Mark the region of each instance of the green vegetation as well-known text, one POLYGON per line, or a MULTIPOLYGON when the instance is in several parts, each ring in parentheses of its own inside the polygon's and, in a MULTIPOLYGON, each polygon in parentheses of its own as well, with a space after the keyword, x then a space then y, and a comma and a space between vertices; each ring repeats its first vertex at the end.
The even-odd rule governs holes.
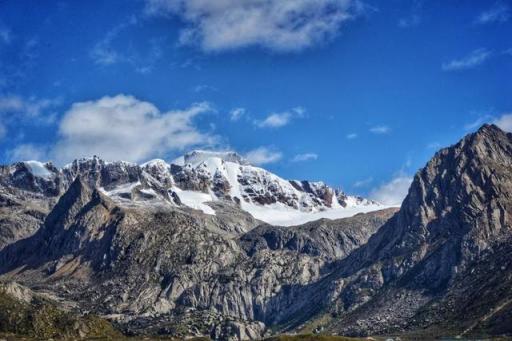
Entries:
POLYGON ((51 302, 40 298, 34 298, 29 304, 12 296, 0 290, 0 335, 7 337, 16 335, 17 338, 22 337, 40 339, 61 338, 83 338, 116 339, 122 336, 109 322, 96 316, 92 315, 80 316, 58 308, 51 302))

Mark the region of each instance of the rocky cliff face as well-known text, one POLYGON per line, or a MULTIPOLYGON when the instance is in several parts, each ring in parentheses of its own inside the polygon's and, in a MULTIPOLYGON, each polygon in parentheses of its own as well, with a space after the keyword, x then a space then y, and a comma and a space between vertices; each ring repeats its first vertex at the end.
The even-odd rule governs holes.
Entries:
POLYGON ((223 337, 232 332, 238 336, 261 337, 266 323, 271 324, 286 310, 294 306, 293 289, 318 280, 327 274, 324 268, 326 264, 344 257, 367 240, 395 211, 391 210, 334 221, 321 221, 301 227, 276 227, 276 234, 284 234, 277 244, 266 238, 270 227, 253 228, 258 224, 250 215, 238 209, 236 205, 218 204, 216 216, 172 206, 140 206, 126 205, 112 199, 96 188, 90 188, 90 180, 77 177, 46 219, 44 225, 31 237, 6 246, 0 254, 0 270, 6 278, 53 292, 66 299, 77 302, 82 309, 110 316, 130 332, 145 333, 166 330, 179 333, 171 327, 180 321, 181 333, 204 334, 223 337), (258 243, 262 239, 270 241, 266 244, 258 243), (204 323, 206 313, 210 322, 204 323))
MULTIPOLYGON (((511 334, 510 317, 512 313, 512 222, 512 136, 493 126, 486 125, 457 144, 442 150, 418 173, 400 210, 388 209, 336 220, 323 219, 296 226, 274 226, 260 222, 243 210, 244 194, 256 193, 249 201, 269 192, 283 200, 277 193, 286 188, 280 180, 259 171, 238 181, 235 193, 229 170, 231 162, 238 175, 244 174, 243 164, 209 158, 206 164, 199 153, 192 158, 197 164, 170 166, 157 160, 141 166, 122 163, 110 164, 88 160, 60 171, 37 171, 63 192, 59 197, 38 188, 38 182, 15 185, 39 200, 59 200, 46 217, 42 226, 26 238, 5 246, 0 252, 0 271, 2 280, 14 280, 29 287, 51 293, 67 302, 76 302, 78 310, 97 313, 112 320, 126 332, 139 334, 204 335, 222 339, 260 338, 266 330, 287 331, 319 331, 349 335, 469 336, 511 334), (209 204, 215 215, 178 204, 192 192, 202 194, 203 186, 212 190, 209 178, 215 180, 214 188, 226 198, 209 204), (195 190, 173 187, 184 180, 175 174, 189 171, 204 174, 201 181, 186 180, 195 190), (258 184, 265 184, 264 190, 257 192, 258 184), (108 176, 101 171, 109 167, 108 176)), ((329 190, 311 183, 287 182, 293 189, 325 203, 329 201, 329 190)), ((11 169, 2 179, 12 179, 11 169)))
POLYGON ((116 202, 133 205, 168 205, 198 209, 210 214, 217 214, 211 207, 211 202, 223 202, 228 205, 236 205, 259 219, 271 221, 274 214, 286 215, 291 213, 299 216, 289 224, 318 219, 323 216, 350 216, 360 211, 364 212, 383 208, 376 203, 362 198, 348 196, 319 182, 297 181, 287 181, 263 169, 252 166, 235 152, 218 152, 192 151, 170 165, 162 160, 154 160, 141 165, 121 161, 107 162, 97 157, 75 160, 61 169, 57 169, 53 164, 34 161, 19 162, 9 166, 0 166, 0 249, 7 244, 30 235, 41 225, 46 215, 78 176, 91 188, 96 188, 116 202), (268 214, 266 208, 273 208, 272 214, 268 214), (314 213, 311 217, 306 213, 314 213))
POLYGON ((499 289, 511 284, 510 262, 506 252, 510 247, 512 232, 511 216, 512 208, 512 136, 493 126, 485 125, 477 132, 466 137, 454 146, 441 150, 416 176, 400 211, 391 219, 362 247, 338 264, 338 272, 327 281, 315 284, 315 290, 321 290, 328 299, 316 297, 324 306, 322 313, 334 317, 324 326, 327 330, 350 335, 388 334, 408 332, 413 333, 431 333, 435 335, 465 335, 492 330, 511 331, 505 322, 505 316, 509 316, 511 293, 499 289), (483 263, 489 269, 495 269, 492 274, 485 274, 483 263), (501 297, 490 293, 494 290, 500 291, 501 297), (490 297, 483 296, 479 293, 489 292, 490 297))

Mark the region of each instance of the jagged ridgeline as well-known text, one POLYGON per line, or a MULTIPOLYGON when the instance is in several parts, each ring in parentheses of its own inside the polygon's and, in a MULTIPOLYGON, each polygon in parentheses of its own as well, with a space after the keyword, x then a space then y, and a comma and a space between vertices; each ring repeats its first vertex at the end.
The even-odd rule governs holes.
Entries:
MULTIPOLYGON (((75 322, 76 328, 57 330, 65 336, 86 337, 83 330, 105 331, 105 335, 119 332, 129 335, 207 336, 216 339, 257 339, 273 333, 308 332, 354 336, 378 335, 431 336, 477 336, 512 334, 512 229, 510 219, 512 192, 512 136, 490 124, 452 146, 442 150, 418 173, 400 210, 344 194, 321 183, 286 181, 262 169, 249 165, 235 153, 193 152, 171 164, 155 160, 141 166, 122 162, 107 163, 97 158, 76 161, 62 169, 31 161, 3 167, 0 176, 0 273, 9 304, 22 305, 25 313, 44 298, 44 303, 75 322)), ((1 332, 39 336, 29 329, 10 329, 12 317, 1 315, 1 332)))

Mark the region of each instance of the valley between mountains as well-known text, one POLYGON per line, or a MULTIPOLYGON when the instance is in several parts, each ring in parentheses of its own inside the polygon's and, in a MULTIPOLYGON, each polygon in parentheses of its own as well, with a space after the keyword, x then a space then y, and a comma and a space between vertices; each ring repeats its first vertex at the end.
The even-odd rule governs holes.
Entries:
POLYGON ((493 125, 484 125, 476 132, 468 135, 456 144, 440 150, 417 174, 401 207, 387 207, 368 199, 348 195, 321 182, 289 181, 252 165, 234 152, 193 151, 170 163, 157 159, 141 165, 120 161, 108 162, 96 157, 76 160, 62 168, 33 160, 0 167, 0 334, 37 338, 118 338, 124 336, 170 336, 179 338, 201 336, 222 340, 260 339, 280 333, 315 333, 350 336, 399 336, 403 338, 512 336, 512 135, 493 125))

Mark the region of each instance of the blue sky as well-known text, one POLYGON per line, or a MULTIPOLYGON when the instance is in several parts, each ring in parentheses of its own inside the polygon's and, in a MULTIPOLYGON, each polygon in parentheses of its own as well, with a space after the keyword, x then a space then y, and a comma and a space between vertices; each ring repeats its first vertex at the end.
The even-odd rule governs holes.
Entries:
POLYGON ((73 158, 93 154, 139 162, 158 157, 169 160, 193 148, 232 149, 246 155, 254 162, 286 178, 321 180, 350 192, 381 198, 403 192, 412 176, 440 147, 451 144, 484 122, 495 122, 507 129, 511 126, 512 98, 512 3, 508 1, 393 1, 315 0, 218 1, 194 0, 67 1, 0 1, 0 163, 29 159, 46 159, 62 164, 73 158))

